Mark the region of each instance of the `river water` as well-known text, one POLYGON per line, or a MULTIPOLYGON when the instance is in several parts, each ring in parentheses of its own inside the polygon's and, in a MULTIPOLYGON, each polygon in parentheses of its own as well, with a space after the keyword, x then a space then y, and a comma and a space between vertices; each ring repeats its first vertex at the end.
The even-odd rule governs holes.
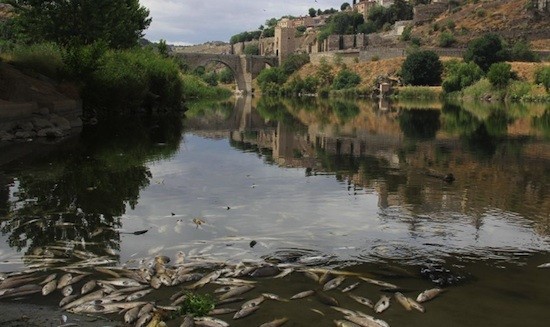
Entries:
MULTIPOLYGON (((36 258, 48 247, 61 249, 65 256, 61 265, 69 263, 72 254, 91 253, 109 265, 130 265, 159 254, 175 257, 179 251, 235 264, 244 261, 264 260, 355 272, 398 285, 411 298, 427 288, 442 287, 447 291, 425 305, 426 313, 406 312, 393 298, 391 308, 377 316, 394 326, 547 326, 550 319, 550 270, 536 267, 550 261, 550 108, 541 105, 523 106, 470 105, 431 103, 378 103, 337 100, 326 101, 240 98, 235 102, 191 105, 186 117, 121 118, 86 127, 81 134, 56 144, 40 143, 9 145, 0 148, 0 229, 0 272, 10 272, 48 265, 36 258), (455 181, 443 180, 450 173, 455 181)), ((253 316, 233 321, 229 315, 220 317, 237 326, 252 326, 287 315, 289 326, 331 326, 344 316, 313 297, 295 302, 266 302, 253 316)), ((281 279, 265 278, 251 296, 268 291, 286 297, 319 286, 299 272, 281 279)), ((363 282, 353 293, 376 301, 384 292, 375 286, 363 282)), ((339 291, 330 291, 342 307, 374 313, 339 291)), ((359 280, 350 276, 342 287, 359 280)), ((41 295, 29 300, 44 303, 41 295)), ((203 292, 211 292, 215 287, 207 285, 203 292)))

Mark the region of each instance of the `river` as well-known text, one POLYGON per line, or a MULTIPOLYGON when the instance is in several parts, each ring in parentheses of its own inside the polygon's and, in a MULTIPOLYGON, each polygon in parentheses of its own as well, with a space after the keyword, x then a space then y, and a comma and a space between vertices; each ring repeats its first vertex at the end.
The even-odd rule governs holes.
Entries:
MULTIPOLYGON (((162 117, 131 119, 124 117, 86 127, 81 134, 58 143, 20 144, 0 148, 3 153, 14 153, 11 148, 35 147, 41 151, 16 151, 20 156, 0 159, 0 272, 8 273, 36 267, 54 270, 83 257, 105 260, 99 264, 132 266, 155 255, 177 256, 178 251, 232 264, 262 260, 274 263, 291 263, 316 268, 344 270, 396 284, 413 299, 420 291, 438 286, 446 290, 438 297, 425 303, 426 313, 408 312, 389 293, 363 281, 353 293, 376 301, 385 293, 393 298, 389 310, 376 315, 392 326, 547 326, 550 316, 550 270, 536 267, 550 261, 550 109, 546 106, 431 103, 381 103, 341 100, 300 100, 239 98, 235 103, 191 104, 186 118, 162 117), (47 249, 55 249, 60 262, 42 261, 47 249), (445 180, 451 173, 455 180, 445 180)), ((233 321, 229 315, 219 317, 235 326, 251 326, 285 316, 289 318, 288 326, 331 326, 344 316, 313 297, 289 302, 266 301, 254 315, 233 321)), ((285 297, 319 286, 297 271, 283 279, 264 278, 248 298, 265 291, 285 297)), ((330 293, 345 308, 375 313, 336 289, 330 293)), ((50 300, 37 294, 25 300, 46 305, 50 300)), ((166 287, 151 297, 160 301, 169 294, 166 287)), ((342 287, 361 280, 349 275, 342 287)), ((201 292, 210 293, 215 287, 208 284, 201 292)), ((63 296, 52 294, 56 302, 63 296)))

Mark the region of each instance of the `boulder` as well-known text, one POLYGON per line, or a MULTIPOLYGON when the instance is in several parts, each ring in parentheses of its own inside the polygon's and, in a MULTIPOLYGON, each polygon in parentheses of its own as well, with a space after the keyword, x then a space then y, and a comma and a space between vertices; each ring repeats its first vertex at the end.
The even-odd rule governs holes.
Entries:
POLYGON ((35 117, 34 119, 33 117, 33 123, 35 127, 36 130, 39 130, 49 128, 53 128, 54 126, 49 120, 42 118, 35 117))
POLYGON ((71 123, 66 118, 55 115, 50 119, 50 122, 56 127, 62 130, 62 131, 66 131, 71 129, 71 123))

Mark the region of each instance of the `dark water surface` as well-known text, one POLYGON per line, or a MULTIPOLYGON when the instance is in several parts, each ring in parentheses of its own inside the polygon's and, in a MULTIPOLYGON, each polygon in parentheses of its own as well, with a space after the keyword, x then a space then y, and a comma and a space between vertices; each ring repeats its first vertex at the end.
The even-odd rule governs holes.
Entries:
MULTIPOLYGON (((406 295, 415 298, 422 290, 441 286, 447 289, 440 297, 425 303, 426 313, 407 312, 392 298, 391 308, 377 316, 393 326, 547 326, 550 320, 550 270, 536 267, 550 261, 550 109, 543 106, 519 107, 412 103, 392 105, 342 101, 315 102, 241 98, 234 108, 232 103, 191 106, 186 120, 170 117, 136 120, 118 119, 86 128, 81 135, 58 144, 21 144, 0 146, 0 273, 71 264, 73 256, 98 259, 97 264, 137 266, 141 259, 161 254, 174 258, 179 251, 229 263, 265 259, 272 262, 299 263, 312 267, 335 268, 364 274, 403 287, 406 295), (43 261, 45 248, 59 249, 63 262, 43 261), (456 180, 450 184, 442 178, 451 172, 456 180), (23 149, 33 146, 33 154, 23 149)), ((255 326, 278 317, 289 316, 288 326, 334 326, 333 320, 344 317, 314 297, 288 302, 266 301, 254 315, 233 322, 230 315, 219 317, 236 326, 255 326)), ((246 298, 268 291, 286 297, 319 286, 299 272, 281 279, 264 279, 246 298)), ((330 292, 345 308, 375 313, 338 290, 330 292)), ((363 282, 353 293, 377 301, 382 293, 381 288, 363 282)), ((211 292, 217 286, 207 285, 201 292, 211 292)), ((359 280, 350 276, 342 287, 359 280)), ((162 290, 152 298, 163 302, 162 290)), ((48 302, 39 295, 30 301, 48 302)))

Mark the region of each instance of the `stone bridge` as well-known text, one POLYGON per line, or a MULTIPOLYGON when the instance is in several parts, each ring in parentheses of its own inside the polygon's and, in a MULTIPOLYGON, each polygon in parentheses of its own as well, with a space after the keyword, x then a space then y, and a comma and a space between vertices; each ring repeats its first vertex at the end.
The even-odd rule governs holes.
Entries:
POLYGON ((240 90, 249 94, 252 92, 252 82, 264 68, 278 66, 278 58, 274 56, 272 57, 248 55, 218 54, 192 53, 176 53, 175 56, 183 59, 186 64, 188 64, 190 69, 194 69, 198 67, 203 66, 211 62, 220 63, 226 66, 232 71, 237 83, 237 88, 240 90))

